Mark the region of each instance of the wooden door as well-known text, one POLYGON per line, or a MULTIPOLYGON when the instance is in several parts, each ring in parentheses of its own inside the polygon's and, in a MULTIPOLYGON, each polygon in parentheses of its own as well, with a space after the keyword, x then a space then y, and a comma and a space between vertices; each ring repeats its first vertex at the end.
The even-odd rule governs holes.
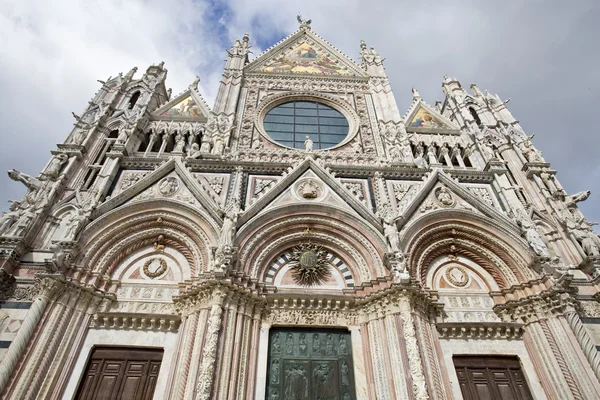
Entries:
POLYGON ((453 360, 464 400, 529 400, 533 398, 524 378, 519 361, 517 357, 485 356, 454 356, 453 360))
POLYGON ((76 399, 89 400, 151 400, 153 396, 163 355, 163 349, 124 348, 114 347, 95 347, 87 365, 85 373, 78 390, 76 399))
POLYGON ((355 395, 350 334, 349 331, 325 329, 299 329, 275 328, 270 331, 269 362, 266 400, 356 400, 355 395))

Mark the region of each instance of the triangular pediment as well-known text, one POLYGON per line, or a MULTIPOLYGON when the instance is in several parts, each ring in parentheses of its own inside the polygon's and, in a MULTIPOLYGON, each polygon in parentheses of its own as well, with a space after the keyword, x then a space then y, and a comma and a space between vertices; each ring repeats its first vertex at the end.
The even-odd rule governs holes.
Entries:
POLYGON ((425 133, 459 133, 460 127, 426 103, 419 97, 415 97, 411 106, 405 115, 404 121, 408 132, 425 133))
POLYGON ((396 221, 398 228, 409 225, 414 221, 429 213, 442 210, 468 212, 475 215, 483 216, 489 218, 513 231, 519 236, 519 229, 513 221, 494 207, 494 206, 487 203, 475 194, 467 187, 463 187, 440 169, 435 169, 422 185, 416 186, 418 191, 407 205, 400 210, 396 221))
POLYGON ((366 72, 349 58, 315 33, 308 29, 300 29, 266 51, 246 66, 246 73, 286 74, 305 75, 313 76, 317 75, 347 77, 367 77, 366 72))
POLYGON ((220 207, 207 192, 191 174, 180 160, 172 159, 155 170, 141 177, 138 181, 97 207, 93 215, 93 220, 119 206, 131 203, 152 200, 165 200, 181 202, 196 208, 202 208, 216 221, 221 221, 220 207))
POLYGON ((166 120, 199 121, 202 122, 206 122, 211 111, 197 89, 189 88, 167 103, 159 108, 152 114, 153 119, 166 120))
POLYGON ((350 214, 356 214, 381 230, 382 225, 378 217, 337 179, 311 159, 307 158, 286 175, 280 179, 261 197, 252 203, 238 221, 238 228, 259 214, 263 214, 277 208, 289 206, 304 205, 327 206, 338 209, 350 214))

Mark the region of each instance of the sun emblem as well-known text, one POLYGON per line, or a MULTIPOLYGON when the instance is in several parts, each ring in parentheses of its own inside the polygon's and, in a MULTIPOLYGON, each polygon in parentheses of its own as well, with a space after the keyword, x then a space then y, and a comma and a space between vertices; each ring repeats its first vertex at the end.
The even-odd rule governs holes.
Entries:
POLYGON ((323 247, 312 243, 310 241, 298 245, 292 249, 291 256, 291 260, 292 264, 291 268, 294 281, 301 286, 309 286, 321 284, 327 280, 330 276, 329 266, 327 260, 328 253, 323 247))

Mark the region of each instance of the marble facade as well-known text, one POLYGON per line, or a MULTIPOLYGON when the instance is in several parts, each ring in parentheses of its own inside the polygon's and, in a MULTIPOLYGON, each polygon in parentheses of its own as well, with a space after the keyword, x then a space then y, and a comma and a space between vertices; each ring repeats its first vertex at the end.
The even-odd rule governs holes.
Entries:
POLYGON ((590 193, 566 194, 550 166, 500 98, 473 85, 467 92, 455 78, 443 77, 444 102, 430 107, 414 89, 412 104, 403 115, 398 108, 379 53, 360 42, 360 64, 353 61, 311 30, 310 21, 300 20, 301 28, 250 61, 248 35, 231 46, 215 103, 211 109, 200 95, 197 78, 184 92, 172 96, 165 86, 167 71, 162 63, 151 66, 138 78, 137 68, 104 81, 62 145, 58 144, 49 163, 36 178, 12 169, 8 176, 27 187, 27 194, 0 218, 0 394, 5 399, 74 399, 91 353, 98 346, 162 348, 164 355, 154 394, 154 399, 283 399, 268 391, 270 331, 273 327, 332 328, 350 331, 355 399, 462 399, 453 355, 504 355, 517 357, 533 399, 600 399, 600 241, 576 205, 590 193), (273 107, 293 101, 322 103, 338 111, 348 122, 348 136, 328 149, 293 149, 279 144, 266 129, 262 119, 273 107), (312 285, 302 284, 295 275, 304 264, 319 270, 312 285))

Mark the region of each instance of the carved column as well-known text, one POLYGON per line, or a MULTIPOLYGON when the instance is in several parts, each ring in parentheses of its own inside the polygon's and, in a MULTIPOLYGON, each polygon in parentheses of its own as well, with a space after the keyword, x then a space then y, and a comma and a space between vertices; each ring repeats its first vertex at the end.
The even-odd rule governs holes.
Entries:
POLYGON ((592 340, 589 336, 577 312, 571 312, 566 314, 566 318, 575 336, 592 368, 596 376, 600 381, 600 354, 596 348, 592 340))
POLYGON ((423 372, 422 362, 414 328, 414 322, 409 298, 400 298, 400 304, 401 316, 403 323, 403 328, 408 358, 408 362, 413 384, 414 397, 418 400, 424 400, 429 398, 427 392, 425 378, 423 372))
POLYGON ((597 379, 595 373, 590 367, 585 355, 567 321, 564 316, 575 312, 570 295, 566 293, 567 286, 556 285, 537 294, 527 296, 495 307, 495 309, 505 321, 524 323, 525 327, 524 341, 549 398, 574 399, 600 398, 600 383, 597 379))
POLYGON ((39 328, 35 340, 31 345, 31 351, 24 360, 19 373, 15 377, 15 384, 7 398, 15 399, 34 398, 42 399, 51 398, 60 398, 60 391, 61 387, 57 382, 66 380, 70 369, 66 365, 70 350, 77 349, 83 339, 83 334, 88 328, 91 314, 95 312, 104 295, 89 292, 75 283, 59 280, 58 284, 64 287, 60 297, 53 302, 45 319, 39 328))
POLYGON ((219 332, 221 327, 223 310, 223 304, 226 293, 221 288, 217 288, 213 295, 213 304, 210 311, 206 333, 206 338, 202 357, 202 361, 200 365, 200 373, 198 378, 196 400, 209 400, 211 396, 212 387, 216 361, 219 332))
POLYGON ((64 287, 55 280, 49 278, 45 278, 39 281, 40 290, 36 299, 32 304, 20 329, 11 344, 0 365, 0 394, 5 389, 6 385, 18 362, 23 355, 29 341, 41 318, 44 313, 51 298, 64 287))

